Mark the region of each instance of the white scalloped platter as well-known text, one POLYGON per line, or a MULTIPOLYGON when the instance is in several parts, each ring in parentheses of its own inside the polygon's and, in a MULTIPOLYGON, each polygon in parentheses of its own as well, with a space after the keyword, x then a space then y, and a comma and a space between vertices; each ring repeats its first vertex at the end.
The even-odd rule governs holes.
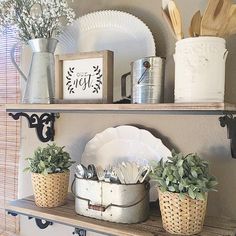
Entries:
MULTIPOLYGON (((104 169, 110 165, 114 165, 118 162, 127 160, 137 162, 141 164, 145 164, 152 160, 159 161, 162 157, 164 161, 167 160, 167 157, 171 156, 171 151, 164 145, 160 139, 152 135, 149 131, 132 126, 125 125, 123 126, 119 126, 115 128, 108 128, 102 132, 97 134, 86 144, 85 149, 82 155, 81 163, 85 165, 93 164, 96 166, 101 165, 104 169)), ((157 198, 157 195, 155 187, 155 182, 152 182, 151 185, 150 200, 154 202, 157 198)))
POLYGON ((121 99, 121 76, 130 71, 130 64, 131 62, 144 57, 155 56, 155 51, 156 51, 154 39, 152 34, 148 27, 138 18, 128 13, 119 11, 109 10, 105 11, 100 11, 88 14, 79 18, 70 25, 67 26, 58 38, 59 40, 59 53, 73 53, 106 50, 114 51, 114 100, 118 100, 121 99))

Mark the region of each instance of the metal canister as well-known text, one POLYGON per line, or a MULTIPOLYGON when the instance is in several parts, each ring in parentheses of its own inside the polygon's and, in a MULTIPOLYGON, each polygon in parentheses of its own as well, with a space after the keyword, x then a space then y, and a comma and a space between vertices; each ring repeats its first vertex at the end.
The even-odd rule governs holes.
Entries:
POLYGON ((85 216, 98 219, 119 223, 124 223, 128 224, 141 222, 147 219, 149 215, 149 191, 150 187, 149 183, 145 182, 141 184, 128 184, 128 185, 112 183, 87 179, 81 179, 76 177, 75 182, 75 209, 76 213, 85 216))
MULTIPOLYGON (((164 75, 164 71, 165 59, 158 57, 147 57, 135 61, 131 63, 131 103, 159 103, 163 101, 163 95, 164 75)), ((122 96, 124 97, 126 93, 126 78, 128 74, 126 74, 122 79, 122 96)))

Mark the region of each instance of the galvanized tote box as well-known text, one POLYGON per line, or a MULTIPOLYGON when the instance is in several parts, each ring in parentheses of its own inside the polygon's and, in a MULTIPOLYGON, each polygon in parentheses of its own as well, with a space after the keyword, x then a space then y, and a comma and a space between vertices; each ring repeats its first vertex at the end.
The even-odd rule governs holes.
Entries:
POLYGON ((76 213, 85 216, 103 220, 108 221, 120 223, 136 223, 144 221, 148 218, 149 214, 149 183, 146 182, 141 184, 132 184, 126 185, 86 179, 81 179, 76 176, 74 182, 75 180, 75 209, 76 213))

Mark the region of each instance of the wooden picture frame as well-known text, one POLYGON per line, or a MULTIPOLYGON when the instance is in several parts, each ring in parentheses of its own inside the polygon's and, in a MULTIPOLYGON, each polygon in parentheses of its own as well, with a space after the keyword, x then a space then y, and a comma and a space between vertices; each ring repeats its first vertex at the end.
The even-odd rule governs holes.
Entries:
POLYGON ((56 55, 55 62, 55 98, 57 103, 113 103, 113 51, 104 50, 106 51, 89 52, 85 52, 76 54, 72 54, 56 55))

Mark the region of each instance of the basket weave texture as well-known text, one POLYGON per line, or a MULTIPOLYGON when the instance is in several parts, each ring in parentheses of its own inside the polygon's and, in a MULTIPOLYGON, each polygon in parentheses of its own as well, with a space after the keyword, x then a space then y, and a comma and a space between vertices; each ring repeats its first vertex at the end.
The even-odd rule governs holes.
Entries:
POLYGON ((35 173, 31 173, 31 176, 34 194, 35 200, 35 204, 40 207, 55 207, 60 206, 64 204, 67 196, 69 183, 69 177, 70 173, 68 170, 67 172, 44 175, 35 173))
POLYGON ((207 203, 207 199, 204 201, 191 199, 190 197, 186 196, 181 200, 178 193, 164 192, 159 191, 159 197, 160 207, 162 218, 163 228, 170 233, 175 234, 188 235, 192 235, 201 232, 204 222, 207 203))

